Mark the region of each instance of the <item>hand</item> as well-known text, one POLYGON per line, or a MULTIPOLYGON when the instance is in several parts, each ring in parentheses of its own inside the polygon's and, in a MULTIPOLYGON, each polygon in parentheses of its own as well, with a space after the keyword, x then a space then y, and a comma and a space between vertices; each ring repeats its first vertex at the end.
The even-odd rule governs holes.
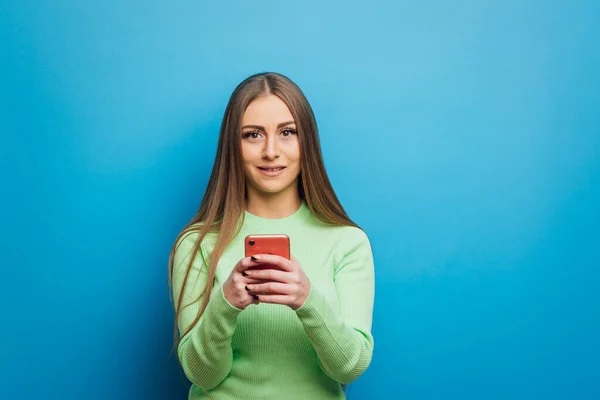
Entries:
POLYGON ((250 278, 269 282, 247 284, 250 294, 258 296, 258 300, 263 303, 269 303, 286 305, 295 310, 301 307, 305 302, 310 292, 311 283, 303 271, 298 261, 293 256, 290 260, 276 255, 262 254, 253 256, 255 259, 254 264, 264 264, 271 265, 275 268, 268 269, 252 270, 246 270, 245 272, 250 278))
POLYGON ((253 284, 262 283, 262 280, 253 279, 245 275, 245 270, 258 264, 249 257, 245 257, 238 262, 234 267, 227 281, 224 283, 222 288, 224 296, 230 304, 237 308, 244 309, 251 304, 258 304, 258 299, 255 295, 250 293, 246 288, 248 285, 253 284))

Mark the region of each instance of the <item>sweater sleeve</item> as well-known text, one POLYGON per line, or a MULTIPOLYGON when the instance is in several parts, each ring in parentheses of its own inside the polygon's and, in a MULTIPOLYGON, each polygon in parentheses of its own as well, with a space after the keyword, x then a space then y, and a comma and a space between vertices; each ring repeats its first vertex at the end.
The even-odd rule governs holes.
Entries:
POLYGON ((362 230, 351 230, 352 237, 339 242, 348 247, 341 263, 335 270, 334 282, 339 302, 339 309, 333 309, 316 286, 312 284, 308 298, 296 312, 316 351, 322 370, 333 379, 343 384, 350 383, 358 378, 367 368, 371 361, 374 343, 371 331, 374 296, 374 265, 372 251, 368 238, 362 230))
MULTIPOLYGON (((236 325, 237 317, 242 310, 233 306, 228 302, 220 286, 213 288, 210 300, 203 314, 198 322, 181 340, 178 347, 178 356, 183 369, 188 379, 194 384, 209 391, 223 381, 230 371, 232 363, 232 351, 231 342, 236 325)), ((195 258, 187 281, 180 315, 177 323, 181 334, 194 322, 202 302, 200 295, 207 283, 207 267, 203 266, 204 256, 202 250, 195 258)), ((192 249, 199 234, 195 233, 186 236, 182 239, 174 255, 172 283, 173 287, 173 298, 176 305, 180 295, 185 277, 186 269, 190 259, 192 249)))

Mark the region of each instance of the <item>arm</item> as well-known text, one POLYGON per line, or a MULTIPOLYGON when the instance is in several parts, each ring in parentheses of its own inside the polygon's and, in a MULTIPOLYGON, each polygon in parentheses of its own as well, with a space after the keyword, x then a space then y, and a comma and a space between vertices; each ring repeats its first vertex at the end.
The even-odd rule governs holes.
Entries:
POLYGON ((334 282, 340 306, 338 311, 332 308, 314 285, 312 285, 307 300, 296 312, 316 351, 321 367, 326 374, 340 383, 349 383, 355 380, 366 370, 370 363, 374 344, 371 329, 374 298, 374 264, 369 240, 363 231, 352 231, 352 237, 341 243, 349 243, 344 257, 334 274, 334 282))
MULTIPOLYGON (((183 337, 178 347, 178 356, 183 369, 189 380, 196 385, 207 390, 213 388, 223 381, 231 369, 232 359, 231 341, 236 325, 237 317, 242 310, 231 305, 225 298, 221 287, 213 289, 210 300, 201 318, 191 331, 183 337)), ((203 266, 204 258, 202 252, 195 257, 186 285, 180 316, 178 322, 179 332, 184 332, 192 323, 196 317, 202 301, 198 297, 207 284, 207 267, 203 266)), ((177 304, 182 288, 186 270, 191 256, 191 251, 197 238, 198 234, 189 234, 183 238, 174 255, 172 285, 175 304, 177 304)))

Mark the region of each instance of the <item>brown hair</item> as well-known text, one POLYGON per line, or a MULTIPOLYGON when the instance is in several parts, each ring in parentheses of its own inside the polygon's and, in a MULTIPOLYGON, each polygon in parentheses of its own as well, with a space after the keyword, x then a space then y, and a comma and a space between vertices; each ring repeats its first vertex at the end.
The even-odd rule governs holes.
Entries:
POLYGON ((298 181, 300 198, 304 200, 314 216, 328 224, 357 226, 347 215, 336 196, 326 173, 322 156, 315 117, 306 97, 297 85, 284 75, 264 72, 249 76, 235 88, 228 102, 221 125, 216 156, 210 178, 198 212, 179 234, 172 248, 169 259, 169 290, 171 302, 175 304, 174 350, 178 347, 180 340, 197 324, 209 301, 218 261, 229 242, 236 236, 242 226, 246 202, 245 179, 240 148, 242 119, 247 106, 255 99, 261 96, 276 95, 286 103, 295 121, 300 143, 300 173, 298 181), (198 314, 192 324, 178 336, 178 323, 186 286, 190 271, 203 239, 208 232, 218 232, 216 244, 204 266, 208 269, 208 283, 197 299, 203 298, 198 314), (173 299, 172 288, 173 261, 178 245, 183 237, 194 232, 199 233, 188 264, 181 292, 178 299, 173 299))

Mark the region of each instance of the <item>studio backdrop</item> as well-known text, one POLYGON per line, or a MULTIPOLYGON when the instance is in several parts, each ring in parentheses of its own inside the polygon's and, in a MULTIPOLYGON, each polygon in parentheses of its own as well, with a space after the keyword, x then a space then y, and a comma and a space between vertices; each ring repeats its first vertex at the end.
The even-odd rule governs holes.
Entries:
POLYGON ((302 88, 316 114, 327 171, 347 214, 367 232, 373 247, 376 270, 376 293, 373 326, 375 345, 371 368, 348 388, 348 399, 600 399, 600 299, 600 34, 598 1, 277 1, 58 1, 0 0, 0 118, 2 314, 0 399, 185 399, 189 385, 171 352, 173 317, 167 289, 167 261, 175 236, 197 211, 214 159, 220 122, 229 96, 239 81, 256 72, 273 71, 287 75, 302 88))

